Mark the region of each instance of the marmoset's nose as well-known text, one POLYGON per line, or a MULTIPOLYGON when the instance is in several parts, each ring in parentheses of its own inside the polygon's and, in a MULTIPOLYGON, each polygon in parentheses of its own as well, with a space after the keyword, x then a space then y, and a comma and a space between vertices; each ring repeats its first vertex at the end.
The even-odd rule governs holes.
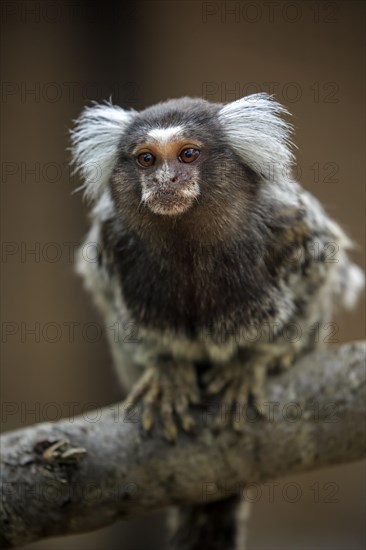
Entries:
POLYGON ((152 179, 153 183, 157 186, 162 186, 160 187, 166 188, 175 187, 173 188, 180 187, 187 183, 188 178, 186 174, 178 172, 174 172, 169 174, 163 173, 159 175, 155 175, 152 179))

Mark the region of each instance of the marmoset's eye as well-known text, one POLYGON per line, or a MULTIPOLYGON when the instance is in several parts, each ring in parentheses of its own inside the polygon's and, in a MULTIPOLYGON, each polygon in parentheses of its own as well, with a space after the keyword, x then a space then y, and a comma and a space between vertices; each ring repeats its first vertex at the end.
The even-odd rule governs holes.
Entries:
POLYGON ((146 152, 138 155, 137 159, 136 159, 139 165, 143 167, 149 167, 153 165, 154 165, 156 158, 151 153, 147 152, 146 152))
POLYGON ((195 161, 200 155, 200 151, 198 149, 192 148, 188 148, 183 150, 182 150, 178 158, 181 162, 187 163, 191 163, 195 161))

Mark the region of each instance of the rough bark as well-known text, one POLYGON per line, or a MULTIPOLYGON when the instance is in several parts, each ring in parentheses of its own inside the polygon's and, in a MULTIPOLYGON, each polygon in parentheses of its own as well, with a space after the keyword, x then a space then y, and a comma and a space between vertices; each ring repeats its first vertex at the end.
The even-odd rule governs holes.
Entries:
POLYGON ((365 343, 357 342, 326 351, 317 351, 303 358, 289 371, 267 379, 265 417, 258 417, 252 410, 241 436, 230 429, 216 435, 209 426, 217 404, 211 403, 210 409, 196 408, 194 412, 198 427, 195 435, 179 434, 178 442, 173 445, 165 441, 157 425, 148 436, 141 432, 138 415, 124 415, 123 405, 114 405, 101 410, 95 423, 81 418, 37 425, 4 434, 1 438, 2 491, 1 518, 1 547, 14 547, 47 537, 78 533, 100 528, 120 519, 172 505, 187 505, 214 502, 239 493, 250 482, 260 482, 287 474, 358 460, 365 456, 365 343))

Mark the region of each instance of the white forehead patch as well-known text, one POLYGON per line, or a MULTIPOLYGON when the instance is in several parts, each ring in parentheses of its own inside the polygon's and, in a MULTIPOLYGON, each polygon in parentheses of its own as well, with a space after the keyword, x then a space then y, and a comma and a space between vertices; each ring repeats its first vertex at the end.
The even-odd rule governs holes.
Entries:
POLYGON ((183 128, 182 126, 173 126, 166 128, 154 128, 148 132, 148 136, 157 141, 161 143, 166 143, 170 141, 175 138, 180 137, 182 132, 183 128))

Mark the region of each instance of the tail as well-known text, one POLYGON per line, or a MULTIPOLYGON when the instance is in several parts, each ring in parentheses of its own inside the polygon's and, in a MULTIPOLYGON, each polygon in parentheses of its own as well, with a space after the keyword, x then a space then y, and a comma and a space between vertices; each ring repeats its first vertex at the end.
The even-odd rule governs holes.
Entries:
POLYGON ((205 549, 216 550, 233 550, 245 548, 247 522, 250 511, 250 502, 240 502, 239 497, 235 496, 221 501, 181 508, 177 508, 174 512, 170 512, 169 525, 172 534, 169 549, 174 550, 201 550, 205 549))

